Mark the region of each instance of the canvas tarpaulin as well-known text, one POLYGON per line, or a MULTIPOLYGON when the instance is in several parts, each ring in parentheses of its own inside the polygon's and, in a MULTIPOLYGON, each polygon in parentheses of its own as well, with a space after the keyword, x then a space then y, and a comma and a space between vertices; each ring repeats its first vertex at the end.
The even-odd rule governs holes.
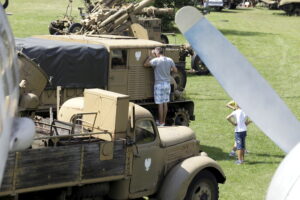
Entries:
POLYGON ((107 81, 109 60, 109 54, 107 50, 103 45, 89 44, 85 44, 73 42, 68 42, 35 38, 16 38, 16 44, 17 50, 21 51, 27 56, 38 64, 46 73, 49 77, 49 82, 47 86, 48 89, 53 88, 53 89, 59 86, 66 88, 100 88, 104 89, 107 85, 107 81))

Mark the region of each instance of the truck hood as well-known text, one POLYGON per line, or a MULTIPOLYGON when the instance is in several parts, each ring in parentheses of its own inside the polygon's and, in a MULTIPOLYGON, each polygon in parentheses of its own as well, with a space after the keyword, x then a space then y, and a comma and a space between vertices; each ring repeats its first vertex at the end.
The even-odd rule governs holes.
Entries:
POLYGON ((159 135, 160 133, 161 145, 164 147, 172 146, 177 144, 185 142, 191 140, 196 139, 195 133, 194 132, 191 128, 184 126, 175 126, 169 127, 165 126, 167 127, 158 127, 159 135))

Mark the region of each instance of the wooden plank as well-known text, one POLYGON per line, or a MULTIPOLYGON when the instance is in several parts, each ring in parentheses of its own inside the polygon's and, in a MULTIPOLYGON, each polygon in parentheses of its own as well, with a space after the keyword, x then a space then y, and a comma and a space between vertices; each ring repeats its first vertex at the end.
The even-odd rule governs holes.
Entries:
POLYGON ((69 183, 74 182, 75 185, 81 182, 80 177, 85 181, 90 179, 94 179, 113 176, 124 175, 126 164, 126 148, 125 141, 116 141, 114 144, 114 154, 112 160, 100 160, 100 142, 90 143, 63 146, 42 148, 38 149, 30 149, 20 152, 18 158, 15 171, 14 172, 15 164, 15 153, 10 153, 8 159, 3 182, 0 192, 13 192, 13 175, 16 174, 15 190, 23 190, 28 188, 43 187, 50 187, 54 184, 58 184, 62 185, 65 183, 69 183), (81 160, 83 165, 82 172, 80 172, 81 160), (83 149, 83 153, 81 153, 81 149, 83 149))
POLYGON ((84 163, 83 171, 82 175, 84 180, 85 179, 100 178, 100 177, 111 176, 121 175, 125 173, 126 157, 126 153, 124 141, 118 141, 114 143, 114 152, 113 159, 109 160, 100 160, 100 148, 99 144, 85 145, 84 152, 84 159, 83 163, 84 163))
POLYGON ((15 161, 15 153, 9 153, 8 159, 7 160, 6 167, 4 173, 4 175, 2 183, 0 190, 0 192, 12 190, 13 188, 13 176, 15 161))
POLYGON ((20 153, 20 159, 18 160, 17 177, 16 188, 19 189, 44 185, 55 184, 55 183, 76 181, 79 177, 80 163, 80 155, 81 145, 73 145, 71 146, 66 146, 49 148, 35 149, 25 151, 20 153))

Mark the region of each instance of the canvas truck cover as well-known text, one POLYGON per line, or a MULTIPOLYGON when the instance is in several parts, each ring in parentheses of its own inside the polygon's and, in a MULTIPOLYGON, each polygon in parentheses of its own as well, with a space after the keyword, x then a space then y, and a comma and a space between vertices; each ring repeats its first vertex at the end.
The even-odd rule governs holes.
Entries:
POLYGON ((107 82, 108 76, 109 54, 107 50, 103 45, 89 44, 85 44, 73 42, 67 42, 35 38, 16 38, 16 48, 38 64, 46 73, 49 77, 49 82, 46 88, 49 89, 54 89, 58 86, 61 86, 65 88, 98 88, 105 89, 107 82))

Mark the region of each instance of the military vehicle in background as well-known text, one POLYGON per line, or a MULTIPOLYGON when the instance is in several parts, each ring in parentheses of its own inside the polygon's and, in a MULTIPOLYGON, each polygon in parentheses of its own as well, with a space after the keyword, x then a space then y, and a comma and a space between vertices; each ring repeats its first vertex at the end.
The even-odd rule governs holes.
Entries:
MULTIPOLYGON (((85 8, 79 8, 81 18, 82 18, 81 22, 75 22, 73 17, 71 16, 70 9, 72 0, 68 6, 66 13, 63 19, 59 19, 51 22, 49 26, 49 32, 53 35, 79 34, 88 35, 111 34, 116 35, 133 36, 142 39, 148 39, 168 44, 169 42, 167 35, 162 33, 162 22, 159 17, 166 15, 174 16, 174 8, 156 8, 152 6, 148 7, 155 0, 144 0, 138 3, 126 3, 122 0, 114 0, 94 1, 84 0, 85 8)), ((179 54, 181 56, 180 60, 185 60, 185 57, 191 57, 191 67, 198 75, 208 74, 209 72, 205 65, 198 56, 194 55, 193 49, 186 45, 182 45, 179 54)))
POLYGON ((184 56, 179 55, 180 51, 181 45, 176 45, 164 44, 156 41, 139 39, 133 37, 110 35, 94 35, 90 36, 78 35, 51 35, 47 36, 39 36, 32 38, 16 39, 16 44, 17 48, 20 52, 19 57, 21 72, 21 80, 27 81, 25 85, 21 90, 20 111, 25 115, 30 115, 39 114, 43 116, 48 115, 50 107, 54 113, 64 101, 74 97, 82 96, 84 88, 99 88, 120 93, 125 94, 130 96, 130 101, 134 102, 150 110, 153 115, 157 117, 157 106, 154 102, 153 94, 154 76, 152 67, 143 67, 144 62, 149 55, 152 49, 158 46, 165 48, 165 55, 172 58, 176 65, 178 72, 172 74, 172 83, 171 100, 167 117, 167 125, 188 125, 190 120, 194 120, 194 105, 193 101, 184 99, 184 90, 186 83, 186 74, 184 56), (56 91, 58 86, 61 87, 60 91, 56 91))
POLYGON ((205 153, 201 152, 199 142, 196 138, 194 131, 188 127, 183 126, 165 127, 157 127, 152 115, 148 110, 129 102, 130 96, 97 89, 86 89, 83 96, 69 100, 63 104, 59 112, 59 121, 40 118, 36 120, 37 135, 30 149, 9 154, 2 187, 0 191, 0 200, 26 199, 76 200, 97 199, 101 200, 108 199, 137 199, 146 196, 157 199, 184 199, 188 200, 199 199, 208 199, 217 200, 219 195, 218 183, 224 183, 226 178, 220 166, 205 153), (69 123, 73 119, 77 119, 77 124, 69 123))
POLYGON ((260 2, 262 2, 264 7, 266 7, 270 9, 275 9, 273 10, 278 9, 279 0, 260 0, 260 2))
POLYGON ((295 15, 300 16, 300 0, 281 0, 279 3, 279 9, 283 10, 285 11, 287 15, 295 15))
POLYGON ((236 8, 239 4, 243 2, 242 0, 224 0, 224 7, 228 8, 229 9, 236 9, 236 8))
POLYGON ((167 36, 161 33, 161 19, 156 16, 169 15, 174 15, 174 8, 162 8, 148 7, 155 0, 144 0, 138 3, 126 3, 120 0, 112 1, 97 1, 93 2, 85 0, 85 8, 79 8, 82 19, 81 22, 75 22, 69 11, 72 2, 68 5, 65 17, 61 19, 51 22, 49 26, 49 30, 50 34, 84 34, 88 35, 97 34, 97 35, 106 34, 132 36, 143 39, 148 39, 166 43, 168 43, 168 39, 167 36), (147 31, 145 32, 142 28, 143 28, 147 31))

